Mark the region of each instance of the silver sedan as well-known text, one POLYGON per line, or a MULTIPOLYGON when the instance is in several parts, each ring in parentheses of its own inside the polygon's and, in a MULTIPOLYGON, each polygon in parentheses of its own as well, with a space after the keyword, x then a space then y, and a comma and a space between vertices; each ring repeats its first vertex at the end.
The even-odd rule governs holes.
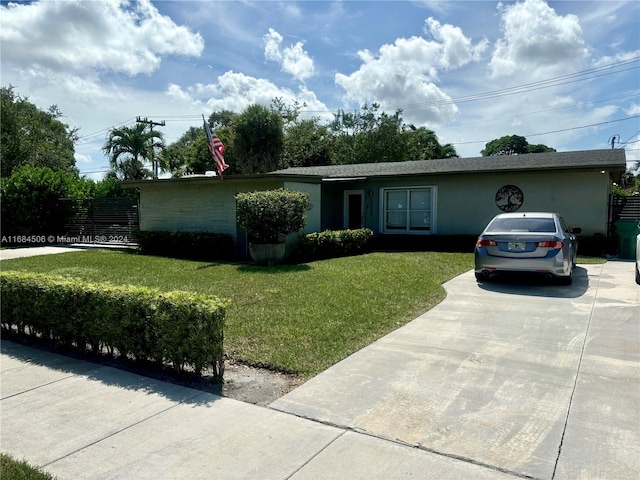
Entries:
POLYGON ((562 217, 556 213, 538 212, 524 213, 508 213, 500 214, 493 218, 479 237, 475 247, 475 275, 478 281, 489 279, 490 275, 497 272, 536 272, 544 275, 548 278, 557 278, 562 284, 571 285, 577 252, 577 243, 575 235, 583 231, 579 228, 570 229, 562 217))

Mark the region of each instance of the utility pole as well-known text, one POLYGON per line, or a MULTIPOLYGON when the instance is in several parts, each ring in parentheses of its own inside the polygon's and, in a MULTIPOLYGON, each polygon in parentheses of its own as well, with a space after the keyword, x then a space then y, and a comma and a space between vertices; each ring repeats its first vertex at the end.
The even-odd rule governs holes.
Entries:
MULTIPOLYGON (((143 123, 149 125, 152 132, 154 126, 165 126, 165 121, 157 122, 150 120, 146 117, 142 118, 139 115, 136 119, 136 123, 143 123)), ((156 180, 158 179, 158 175, 159 165, 155 157, 155 153, 152 147, 151 151, 152 157, 153 175, 153 179, 156 180)))

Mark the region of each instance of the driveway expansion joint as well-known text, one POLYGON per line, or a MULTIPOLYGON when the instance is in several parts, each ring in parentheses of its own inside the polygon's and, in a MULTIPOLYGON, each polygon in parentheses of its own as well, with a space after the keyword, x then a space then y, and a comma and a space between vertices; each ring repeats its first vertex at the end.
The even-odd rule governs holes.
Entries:
POLYGON ((65 455, 38 466, 43 469, 53 464, 104 441, 143 423, 193 400, 208 393, 202 392, 174 404, 164 409, 137 421, 113 432, 109 433, 109 434, 84 445, 82 447, 67 453, 65 455))
POLYGON ((578 363, 576 367, 576 372, 572 389, 568 404, 561 437, 559 443, 557 456, 555 460, 551 480, 555 479, 558 464, 560 460, 565 436, 567 429, 573 401, 577 386, 583 359, 589 335, 589 332, 593 317, 601 277, 602 277, 602 267, 601 267, 595 286, 595 290, 585 331, 583 343, 580 352, 578 363))

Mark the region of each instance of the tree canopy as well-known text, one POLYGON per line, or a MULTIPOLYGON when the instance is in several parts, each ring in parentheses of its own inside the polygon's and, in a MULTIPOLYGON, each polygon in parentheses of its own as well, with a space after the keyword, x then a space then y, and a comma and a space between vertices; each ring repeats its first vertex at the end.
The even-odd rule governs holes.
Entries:
MULTIPOLYGON (((337 111, 333 120, 327 124, 322 123, 319 117, 303 118, 301 112, 305 105, 295 101, 290 106, 277 97, 269 107, 251 105, 239 114, 227 111, 213 112, 207 121, 225 146, 225 160, 230 166, 227 174, 245 173, 262 173, 288 167, 438 159, 458 156, 452 144, 441 145, 434 131, 404 123, 401 109, 391 114, 381 111, 378 104, 364 105, 360 111, 353 112, 337 111)), ((192 127, 178 141, 168 146, 163 155, 162 165, 176 177, 192 173, 203 173, 214 168, 211 156, 207 149, 202 128, 192 127)))
POLYGON ((148 128, 146 124, 138 123, 131 127, 115 127, 110 130, 103 148, 104 153, 108 155, 111 169, 117 178, 121 180, 139 180, 151 177, 152 172, 147 166, 154 157, 156 149, 163 150, 165 146, 162 132, 148 128))
POLYGON ((275 170, 279 167, 280 158, 283 150, 284 144, 283 119, 277 112, 261 105, 254 104, 247 107, 237 118, 234 124, 234 134, 233 141, 240 172, 246 174, 264 173, 275 170))
POLYGON ((42 111, 25 97, 22 97, 16 93, 13 86, 0 88, 0 95, 2 118, 0 125, 0 141, 1 177, 5 178, 10 176, 18 168, 25 165, 30 165, 36 167, 47 167, 53 170, 74 173, 78 172, 75 166, 74 145, 77 140, 77 129, 73 129, 59 120, 62 114, 56 105, 52 105, 47 111, 42 111))
POLYGON ((489 156, 510 155, 532 153, 555 152, 556 150, 547 146, 542 144, 532 145, 528 143, 525 137, 515 135, 511 135, 492 140, 486 144, 484 149, 481 152, 482 156, 489 156))

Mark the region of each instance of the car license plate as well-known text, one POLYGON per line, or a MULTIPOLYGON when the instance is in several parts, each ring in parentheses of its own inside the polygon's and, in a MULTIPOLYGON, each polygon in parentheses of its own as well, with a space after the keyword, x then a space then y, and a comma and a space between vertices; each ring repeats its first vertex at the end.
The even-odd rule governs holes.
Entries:
POLYGON ((524 242, 509 242, 508 245, 508 250, 513 251, 524 251, 526 247, 526 243, 524 242))

